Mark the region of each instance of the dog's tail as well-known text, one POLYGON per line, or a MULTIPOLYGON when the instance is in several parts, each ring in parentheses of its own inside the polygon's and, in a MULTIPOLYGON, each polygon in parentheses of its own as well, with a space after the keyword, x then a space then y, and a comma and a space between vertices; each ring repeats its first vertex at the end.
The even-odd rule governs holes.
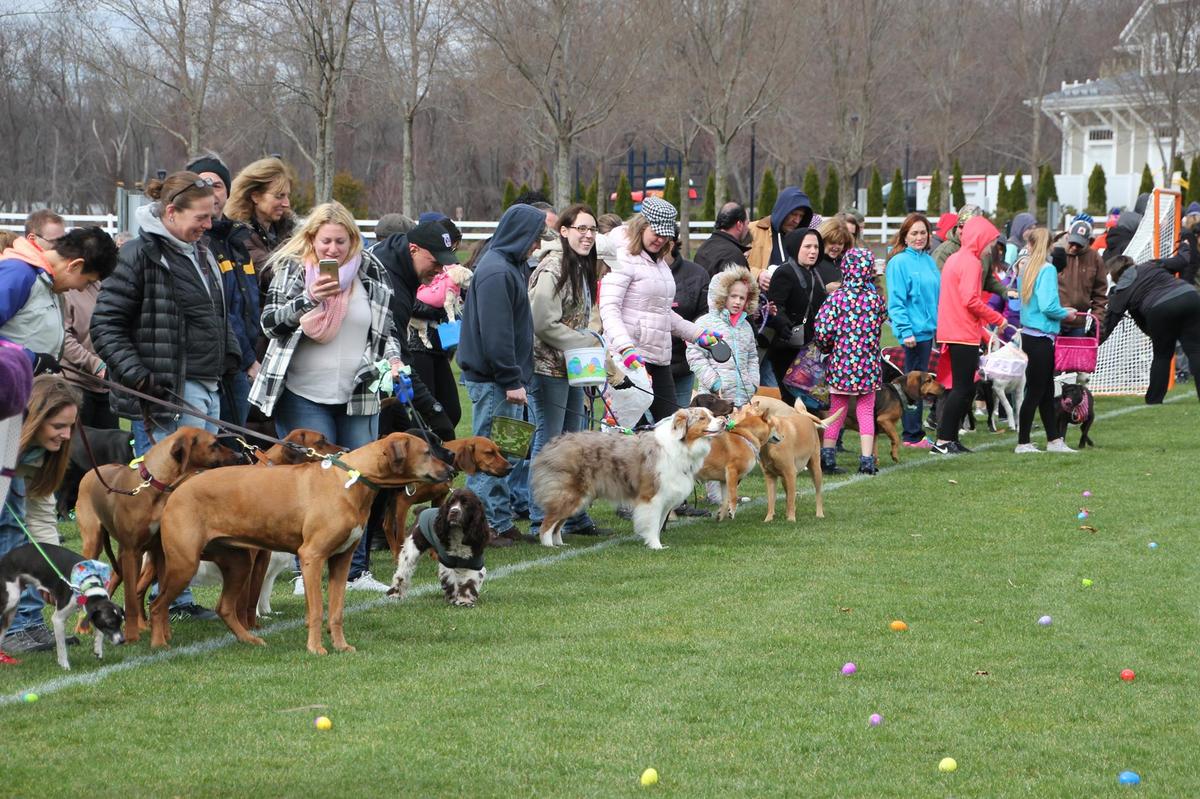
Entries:
POLYGON ((811 420, 818 429, 822 430, 831 424, 845 413, 847 407, 843 407, 823 420, 808 411, 801 400, 797 400, 794 407, 797 412, 811 420))

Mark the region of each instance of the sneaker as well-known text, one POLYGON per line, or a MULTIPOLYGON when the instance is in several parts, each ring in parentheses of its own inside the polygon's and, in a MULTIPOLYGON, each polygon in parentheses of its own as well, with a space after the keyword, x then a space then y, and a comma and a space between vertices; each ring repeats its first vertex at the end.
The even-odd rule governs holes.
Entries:
POLYGON ((1046 452, 1063 453, 1075 453, 1077 450, 1070 448, 1066 443, 1064 439, 1060 438, 1049 442, 1046 447, 1046 452))
POLYGON ((520 533, 513 527, 503 533, 498 533, 493 529, 489 528, 489 538, 487 544, 488 547, 500 548, 513 546, 516 542, 516 537, 520 533))
POLYGON ((615 511, 615 515, 624 520, 632 520, 633 513, 632 508, 625 506, 620 506, 615 511))
POLYGON ((1040 453, 1036 446, 1031 443, 1017 445, 1014 450, 1014 454, 1019 454, 1040 453))
POLYGON ((346 590, 371 591, 381 593, 388 591, 390 586, 382 583, 374 578, 370 571, 364 571, 355 579, 347 583, 346 590))
POLYGON ((40 628, 47 633, 47 639, 44 639, 36 633, 37 627, 33 627, 7 634, 0 645, 1 649, 10 654, 17 653, 48 651, 55 649, 55 645, 52 639, 49 639, 48 632, 44 627, 40 628))
POLYGON ((925 428, 933 431, 937 431, 937 425, 933 419, 929 417, 924 423, 925 428))
POLYGON ((931 445, 930 450, 931 454, 946 455, 953 455, 959 453, 955 445, 957 442, 948 442, 944 444, 936 443, 936 442, 931 445))
POLYGON ((191 603, 170 608, 169 613, 169 619, 174 622, 195 620, 198 621, 211 621, 219 618, 216 613, 195 603, 191 603))
POLYGON ((931 448, 933 444, 928 438, 924 438, 919 441, 915 442, 903 441, 903 446, 907 447, 927 450, 931 448))
POLYGON ((0 652, 0 665, 15 665, 20 663, 19 659, 13 658, 1 651, 0 652))
POLYGON ((293 580, 293 585, 294 583, 292 594, 295 596, 305 596, 305 585, 303 576, 302 574, 296 576, 293 580))
POLYGON ((955 441, 950 443, 954 448, 957 453, 963 454, 967 454, 972 453, 972 450, 962 445, 959 441, 955 441))
POLYGON ((592 536, 604 536, 613 534, 613 530, 597 526, 594 522, 590 524, 576 529, 563 531, 567 535, 592 536))
POLYGON ((689 503, 685 502, 674 509, 675 513, 679 516, 684 517, 711 517, 711 511, 704 509, 695 507, 689 503))

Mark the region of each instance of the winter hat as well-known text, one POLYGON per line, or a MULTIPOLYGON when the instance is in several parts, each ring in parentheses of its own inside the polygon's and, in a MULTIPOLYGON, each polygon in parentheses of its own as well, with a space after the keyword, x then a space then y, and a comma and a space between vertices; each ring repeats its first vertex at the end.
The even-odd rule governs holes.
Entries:
POLYGON ((223 180, 227 194, 231 187, 231 175, 228 167, 217 156, 203 156, 193 160, 186 166, 187 170, 198 174, 205 172, 213 173, 219 176, 223 180))
POLYGON ((0 340, 0 419, 5 419, 9 417, 19 415, 27 405, 32 385, 32 367, 29 359, 21 347, 0 340))
POLYGON ((958 223, 963 224, 969 219, 983 214, 982 210, 978 205, 970 204, 966 204, 958 211, 956 219, 958 223))
POLYGON ((1200 214, 1200 202, 1196 202, 1194 201, 1187 206, 1184 212, 1184 216, 1196 214, 1200 214))
POLYGON ((819 228, 824 221, 824 217, 820 214, 814 213, 811 218, 808 224, 808 227, 815 229, 819 228))
POLYGON ((676 224, 677 210, 675 206, 663 199, 655 197, 650 197, 642 201, 641 213, 645 218, 653 232, 659 236, 669 238, 674 237, 677 231, 676 224))
POLYGON ((858 288, 872 282, 875 276, 875 258, 871 250, 864 248, 853 248, 846 253, 841 264, 844 284, 858 288))
POLYGON ((944 213, 939 218, 936 226, 935 233, 940 239, 945 240, 951 229, 957 224, 958 218, 957 214, 953 213, 944 213))

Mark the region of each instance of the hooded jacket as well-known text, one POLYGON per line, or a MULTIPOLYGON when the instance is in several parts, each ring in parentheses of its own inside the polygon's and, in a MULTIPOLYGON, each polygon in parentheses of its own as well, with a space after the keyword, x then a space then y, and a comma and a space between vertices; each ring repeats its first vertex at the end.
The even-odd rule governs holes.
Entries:
POLYGON ((819 233, 813 229, 800 227, 785 237, 786 260, 784 264, 773 273, 768 291, 768 300, 776 305, 776 313, 769 322, 776 333, 774 340, 774 348, 788 348, 786 342, 795 326, 804 325, 807 341, 811 341, 814 334, 814 323, 818 310, 826 300, 827 292, 814 264, 811 268, 800 266, 796 259, 800 245, 809 234, 816 235, 819 248, 818 262, 824 253, 824 243, 819 233))
MULTIPOLYGON (((677 257, 669 267, 675 284, 675 293, 672 309, 687 321, 695 321, 709 310, 710 288, 712 277, 695 262, 677 257)), ((671 363, 673 376, 679 378, 689 374, 686 349, 688 343, 677 337, 671 339, 672 346, 671 363)))
POLYGON ((1124 254, 1141 222, 1142 215, 1133 211, 1122 211, 1118 218, 1116 225, 1107 232, 1106 247, 1103 258, 1107 261, 1124 254))
POLYGON ((805 211, 796 229, 808 227, 812 218, 812 207, 809 197, 797 187, 786 187, 780 193, 773 207, 771 215, 755 221, 750 226, 751 244, 745 258, 755 276, 769 266, 782 264, 786 259, 783 249, 783 234, 780 228, 787 216, 797 209, 801 209, 805 211))
POLYGON ((483 383, 495 383, 506 391, 521 388, 529 384, 533 374, 533 324, 527 286, 526 260, 545 227, 545 213, 528 205, 518 204, 510 207, 501 218, 487 250, 477 262, 474 276, 465 301, 457 359, 466 380, 483 383))
POLYGON ((1057 271, 1053 264, 1047 263, 1034 271, 1034 265, 1028 263, 1022 273, 1018 275, 1016 287, 1019 291, 1025 278, 1034 279, 1033 291, 1029 302, 1022 301, 1020 309, 1020 322, 1022 326, 1046 333, 1055 334, 1060 332, 1061 326, 1068 313, 1060 302, 1057 271))
POLYGON ((735 266, 725 269, 712 278, 708 290, 708 312, 697 319, 697 324, 721 335, 732 351, 732 356, 724 363, 717 362, 708 351, 693 343, 686 344, 686 362, 695 375, 699 386, 728 400, 739 407, 747 403, 758 388, 760 375, 754 329, 749 317, 757 311, 759 300, 759 287, 748 268, 735 266), (740 280, 749 286, 746 306, 734 324, 726 305, 731 286, 740 280), (719 379, 720 383, 717 391, 712 388, 719 379))
POLYGON ((977 345, 981 342, 983 324, 1003 325, 1005 321, 1001 314, 987 306, 980 295, 980 274, 983 267, 981 256, 998 238, 999 232, 991 222, 984 217, 978 216, 968 220, 963 230, 961 247, 948 258, 942 271, 938 308, 936 337, 938 342, 977 345))
POLYGON ((1014 216, 1009 228, 1010 232, 1006 246, 1005 261, 1010 267, 1015 263, 1024 244, 1023 235, 1028 229, 1036 224, 1036 219, 1031 213, 1023 212, 1014 216))
POLYGON ((910 247, 888 259, 885 272, 888 295, 888 313, 893 331, 897 339, 902 342, 911 336, 920 342, 932 339, 936 332, 941 275, 932 257, 928 252, 916 250, 910 247))
POLYGON ((886 303, 874 284, 875 268, 873 255, 868 249, 855 249, 848 251, 842 262, 843 284, 832 293, 817 315, 815 326, 815 340, 819 349, 830 354, 826 364, 826 379, 831 390, 858 395, 872 392, 880 387, 880 334, 886 315, 886 303))
MULTIPOLYGON (((121 247, 115 272, 103 282, 92 319, 91 337, 97 353, 107 365, 112 379, 134 389, 150 376, 159 385, 181 394, 186 379, 214 386, 224 375, 238 368, 242 352, 228 320, 218 267, 203 243, 187 244, 172 236, 155 213, 158 203, 138 208, 139 236, 121 247)), ((113 398, 116 412, 127 419, 142 418, 138 399, 121 393, 113 398)), ((155 417, 171 415, 171 411, 155 411, 155 417)))
POLYGON ((36 353, 48 353, 58 357, 64 345, 64 325, 62 305, 53 288, 53 270, 39 247, 24 238, 19 238, 0 257, 0 338, 22 346, 31 357, 36 353))
POLYGON ((1151 261, 1126 268, 1108 296, 1108 312, 1101 327, 1101 342, 1105 341, 1113 332, 1123 317, 1128 314, 1146 335, 1150 335, 1148 312, 1159 303, 1185 293, 1197 291, 1196 287, 1177 278, 1157 261, 1151 261))
POLYGON ((601 281, 599 309, 609 350, 615 355, 632 346, 650 365, 669 365, 672 357, 672 336, 693 341, 703 333, 702 329, 673 310, 676 293, 676 284, 672 272, 663 259, 656 259, 644 251, 637 255, 630 254, 627 226, 621 226, 608 233, 608 240, 615 251, 613 269, 601 281))
MULTIPOLYGON (((1078 255, 1067 255, 1067 265, 1058 275, 1058 285, 1060 301, 1063 306, 1074 308, 1082 312, 1089 310, 1099 322, 1103 322, 1108 301, 1107 297, 1108 291, 1107 272, 1100 254, 1089 247, 1085 247, 1078 255)), ((1072 322, 1062 322, 1063 328, 1082 328, 1086 323, 1086 316, 1081 312, 1072 322)))
POLYGON ((215 222, 203 240, 214 256, 221 273, 224 296, 231 326, 240 346, 241 358, 240 368, 244 371, 254 363, 257 357, 257 345, 261 332, 259 321, 261 313, 259 291, 254 263, 244 245, 244 237, 234 236, 239 224, 223 217, 215 222))
MULTIPOLYGON (((982 254, 981 286, 983 290, 1002 297, 1005 295, 1005 288, 994 274, 993 265, 995 254, 995 247, 990 247, 982 254)), ((946 240, 933 251, 933 258, 939 270, 943 268, 949 257, 960 249, 961 245, 960 239, 956 230, 952 229, 948 232, 946 240)), ((997 239, 1000 232, 997 230, 997 239)))
POLYGON ((710 278, 717 274, 730 264, 744 266, 748 266, 746 253, 748 246, 743 244, 726 231, 716 230, 695 252, 694 261, 705 270, 710 278))

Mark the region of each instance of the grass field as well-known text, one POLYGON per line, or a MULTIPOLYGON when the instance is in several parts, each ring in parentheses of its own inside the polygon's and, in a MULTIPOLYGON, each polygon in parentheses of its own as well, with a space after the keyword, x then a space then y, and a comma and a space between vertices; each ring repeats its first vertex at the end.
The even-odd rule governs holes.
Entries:
MULTIPOLYGON (((86 645, 71 649, 74 671, 64 676, 47 652, 0 670, 0 708, 5 758, 0 794, 16 796, 78 795, 99 786, 126 796, 748 796, 1200 796, 1197 669, 1197 544, 1193 484, 1200 414, 1190 383, 1151 410, 1133 399, 1099 399, 1093 436, 1102 448, 1072 456, 1013 456, 1011 434, 966 437, 976 454, 943 460, 913 451, 874 478, 838 478, 827 485, 826 520, 813 519, 811 489, 802 475, 799 523, 762 524, 761 480, 745 483, 753 499, 732 523, 671 524, 659 553, 630 540, 628 523, 600 514, 618 533, 554 552, 527 544, 487 553, 491 577, 475 610, 450 609, 432 588, 431 564, 418 569, 419 590, 401 604, 355 593, 346 632, 358 653, 317 658, 305 653, 301 602, 281 580, 265 649, 235 644, 220 623, 175 624, 173 649, 152 656, 146 643, 113 649, 97 664, 86 645), (1128 768, 1142 775, 1140 788, 1118 787, 1116 774, 1128 768), (653 765, 661 784, 641 789, 637 775, 653 765), (944 756, 957 758, 957 772, 938 773, 944 756), (318 714, 332 718, 332 731, 313 729, 318 714), (1117 678, 1127 666, 1138 673, 1132 684, 1117 678), (889 631, 893 618, 908 622, 908 632, 889 631), (846 661, 857 663, 857 675, 841 676, 846 661)), ((391 574, 378 553, 375 574, 391 574)))

